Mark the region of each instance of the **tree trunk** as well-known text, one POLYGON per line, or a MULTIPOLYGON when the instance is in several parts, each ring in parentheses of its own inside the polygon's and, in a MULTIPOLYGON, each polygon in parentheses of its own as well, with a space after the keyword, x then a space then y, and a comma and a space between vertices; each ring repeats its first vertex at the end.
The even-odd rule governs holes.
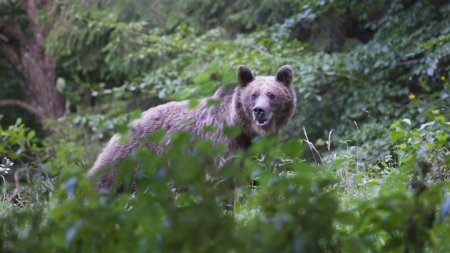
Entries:
POLYGON ((65 109, 62 96, 56 89, 56 70, 53 58, 50 56, 45 54, 43 48, 40 48, 35 45, 30 45, 26 51, 22 53, 20 61, 21 63, 18 70, 21 74, 26 85, 26 93, 30 104, 39 111, 40 115, 36 115, 41 119, 48 118, 54 119, 63 115, 65 109))
POLYGON ((54 61, 51 56, 46 54, 44 48, 30 40, 21 42, 20 46, 14 45, 0 44, 0 56, 4 56, 10 63, 21 76, 25 84, 27 98, 28 102, 11 99, 0 100, 0 106, 18 106, 32 113, 40 120, 48 118, 53 119, 57 118, 63 115, 65 108, 62 96, 56 89, 56 70, 54 61), (10 58, 5 56, 10 55, 10 58))
MULTIPOLYGON (((37 23, 38 6, 34 0, 22 0, 22 5, 28 16, 30 24, 31 36, 27 35, 21 25, 8 23, 0 18, 0 56, 6 59, 16 70, 21 76, 25 83, 28 102, 12 99, 0 100, 0 106, 18 106, 34 114, 39 120, 48 118, 53 119, 60 117, 64 114, 65 108, 62 96, 56 89, 56 69, 53 57, 45 52, 44 40, 46 35, 43 28, 37 23)), ((44 6, 53 2, 51 1, 43 1, 44 6)))

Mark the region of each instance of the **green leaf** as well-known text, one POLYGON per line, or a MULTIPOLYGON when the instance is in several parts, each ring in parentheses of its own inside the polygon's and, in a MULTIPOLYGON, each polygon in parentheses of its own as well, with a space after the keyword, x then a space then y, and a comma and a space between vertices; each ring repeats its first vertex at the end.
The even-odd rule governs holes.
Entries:
POLYGON ((199 105, 199 100, 197 99, 192 99, 188 101, 188 107, 189 109, 193 109, 199 105))
POLYGON ((182 100, 187 99, 192 93, 193 92, 189 89, 184 89, 180 91, 178 96, 177 97, 182 100))
POLYGON ((303 143, 299 140, 289 140, 289 141, 283 144, 281 148, 282 152, 292 158, 298 158, 301 154, 303 150, 303 143))
POLYGON ((134 111, 130 113, 130 120, 140 119, 138 118, 140 118, 142 113, 139 111, 134 111))
POLYGON ((33 130, 29 132, 27 136, 27 141, 29 142, 35 135, 35 131, 33 130))
POLYGON ((222 100, 220 99, 211 99, 213 98, 207 100, 207 106, 211 107, 212 106, 216 106, 220 105, 220 104, 222 100))
POLYGON ((353 213, 349 212, 341 212, 343 213, 339 213, 337 217, 337 220, 343 224, 349 225, 353 225, 357 223, 358 221, 358 220, 357 216, 353 213))
POLYGON ((391 139, 393 144, 397 142, 399 139, 403 137, 405 133, 402 131, 394 131, 392 132, 391 133, 391 139))
POLYGON ((157 144, 161 142, 165 136, 167 131, 161 128, 159 129, 158 129, 153 133, 150 135, 149 135, 148 139, 153 143, 157 144))
POLYGON ((210 81, 208 82, 204 82, 206 83, 201 84, 199 91, 200 95, 204 96, 205 95, 211 94, 216 88, 214 84, 214 82, 210 81))
POLYGON ((445 134, 441 132, 440 132, 438 133, 437 134, 437 138, 440 144, 441 143, 445 143, 447 139, 447 138, 446 134, 445 134))
POLYGON ((204 72, 200 74, 195 77, 193 81, 194 81, 195 84, 202 84, 206 82, 210 81, 210 79, 211 73, 207 72, 204 72))
POLYGON ((203 133, 211 133, 215 132, 216 128, 215 128, 211 126, 207 126, 203 127, 203 133))
POLYGON ((234 84, 236 81, 236 73, 235 75, 234 71, 228 71, 222 75, 221 82, 222 85, 227 85, 234 84))
POLYGON ((399 125, 400 127, 400 121, 396 120, 398 121, 395 121, 395 122, 391 124, 390 129, 394 129, 398 127, 399 125))
POLYGON ((232 138, 239 136, 240 133, 241 135, 241 127, 239 126, 235 126, 233 127, 225 127, 224 130, 224 134, 229 137, 232 138))
POLYGON ((58 77, 56 83, 56 87, 59 92, 62 93, 64 92, 66 86, 66 82, 65 81, 62 77, 58 77))

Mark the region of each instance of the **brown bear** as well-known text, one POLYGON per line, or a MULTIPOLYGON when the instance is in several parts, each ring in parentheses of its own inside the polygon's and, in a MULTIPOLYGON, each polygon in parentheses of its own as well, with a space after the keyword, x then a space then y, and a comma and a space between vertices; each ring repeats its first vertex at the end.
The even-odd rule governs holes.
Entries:
MULTIPOLYGON (((96 175, 104 167, 115 163, 129 154, 138 143, 139 139, 153 133, 160 128, 166 130, 166 135, 159 145, 149 143, 149 148, 156 153, 161 153, 169 142, 173 133, 177 131, 190 132, 193 136, 209 140, 215 144, 224 143, 228 146, 228 154, 239 148, 247 148, 253 138, 259 135, 267 135, 274 134, 289 121, 294 112, 296 103, 296 96, 292 85, 293 73, 291 66, 285 65, 280 68, 275 76, 254 76, 249 68, 240 65, 237 70, 237 78, 239 85, 233 88, 219 88, 211 98, 202 99, 195 108, 189 108, 188 101, 171 102, 151 108, 141 114, 141 118, 132 123, 129 137, 127 143, 121 143, 119 134, 114 135, 100 154, 92 167, 88 172, 89 177, 96 175), (229 138, 223 132, 224 127, 232 127, 238 125, 241 129, 241 134, 235 138, 229 138), (221 102, 215 106, 208 105, 208 100, 212 98, 221 102), (203 132, 206 126, 214 127, 214 131, 203 132)), ((111 175, 107 175, 101 180, 112 181, 111 175)))

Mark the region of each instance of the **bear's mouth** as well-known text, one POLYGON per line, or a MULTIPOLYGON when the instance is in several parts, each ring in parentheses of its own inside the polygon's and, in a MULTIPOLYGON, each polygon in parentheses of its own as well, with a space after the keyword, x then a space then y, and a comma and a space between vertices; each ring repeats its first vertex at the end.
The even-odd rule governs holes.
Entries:
POLYGON ((270 124, 270 120, 269 119, 261 118, 257 119, 259 118, 255 118, 255 124, 260 127, 264 127, 269 125, 270 124))

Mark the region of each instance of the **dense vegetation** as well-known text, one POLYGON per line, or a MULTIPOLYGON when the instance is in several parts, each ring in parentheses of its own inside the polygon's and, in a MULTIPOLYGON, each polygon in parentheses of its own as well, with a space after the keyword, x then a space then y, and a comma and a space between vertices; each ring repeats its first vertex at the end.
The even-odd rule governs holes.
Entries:
MULTIPOLYGON (((450 203, 443 205, 450 189, 450 118, 450 2, 443 0, 352 1, 348 0, 217 1, 209 0, 127 1, 123 0, 67 1, 0 0, 0 156, 0 250, 7 252, 368 252, 449 252, 450 203), (256 138, 250 149, 241 151, 219 171, 214 170, 214 158, 226 149, 179 133, 162 156, 153 155, 143 148, 120 163, 117 186, 109 191, 95 192, 93 182, 86 179, 85 173, 106 141, 115 132, 126 133, 128 123, 147 108, 167 101, 189 99, 194 106, 196 99, 210 95, 218 86, 235 84, 235 68, 243 63, 259 74, 272 74, 283 64, 293 65, 298 103, 293 121, 277 136, 256 138), (234 198, 234 211, 227 211, 223 203, 234 198), (240 183, 233 192, 229 186, 232 177, 240 183), (133 169, 138 161, 143 169, 137 173, 133 169)), ((161 131, 149 138, 156 143, 163 136, 161 131)), ((226 134, 235 135, 237 129, 229 129, 226 134)))

